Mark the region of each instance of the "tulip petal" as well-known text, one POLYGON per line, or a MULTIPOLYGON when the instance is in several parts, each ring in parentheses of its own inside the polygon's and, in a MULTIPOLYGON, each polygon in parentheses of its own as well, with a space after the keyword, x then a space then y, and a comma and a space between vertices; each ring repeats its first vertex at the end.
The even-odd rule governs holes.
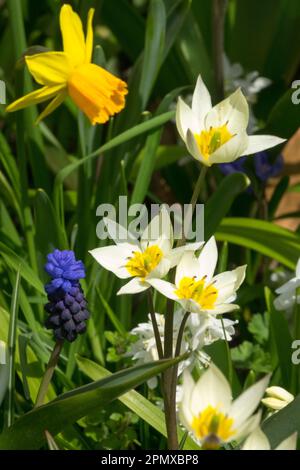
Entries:
POLYGON ((142 292, 146 290, 150 287, 148 283, 144 282, 142 282, 139 278, 135 277, 122 287, 117 293, 117 295, 130 294, 134 294, 142 292))
POLYGON ((260 428, 258 428, 250 434, 246 440, 242 447, 242 450, 271 450, 271 447, 269 441, 267 437, 260 428))
POLYGON ((197 121, 198 127, 195 132, 200 132, 198 131, 204 128, 204 121, 207 114, 212 108, 211 97, 209 92, 207 88, 202 79, 201 75, 199 75, 197 81, 195 89, 193 94, 192 107, 192 111, 197 121))
POLYGON ((202 155, 200 150, 193 133, 190 129, 187 130, 186 139, 186 145, 189 152, 196 160, 200 161, 203 165, 207 166, 211 166, 210 158, 206 158, 202 155))
POLYGON ((235 134, 245 131, 248 125, 249 119, 249 107, 245 97, 239 88, 235 92, 212 108, 205 118, 205 127, 207 130, 211 127, 215 128, 220 127, 226 124, 230 133, 235 134))
POLYGON ((247 135, 245 131, 241 133, 236 135, 226 142, 226 143, 222 145, 214 152, 209 156, 209 161, 210 165, 214 163, 228 163, 234 161, 241 156, 245 154, 245 149, 247 148, 248 142, 249 137, 247 135))
POLYGON ((71 61, 73 66, 85 63, 86 53, 86 46, 82 24, 80 17, 75 13, 70 5, 64 4, 61 9, 60 14, 60 25, 63 41, 64 52, 68 55, 69 60, 71 61))
POLYGON ((173 300, 178 300, 178 298, 175 293, 175 291, 176 287, 172 284, 171 283, 161 279, 147 278, 147 283, 149 284, 162 294, 168 298, 172 299, 173 300))
POLYGON ((204 409, 210 405, 213 407, 218 408, 221 412, 226 413, 229 411, 232 398, 230 385, 220 370, 213 364, 211 364, 208 370, 203 373, 203 374, 195 385, 191 397, 190 407, 193 415, 196 416, 204 409))
POLYGON ((268 375, 262 379, 258 382, 250 387, 237 398, 233 403, 230 414, 234 418, 235 422, 235 427, 241 426, 253 413, 259 404, 261 399, 264 394, 270 379, 270 375, 268 375))
POLYGON ((55 86, 45 86, 26 95, 18 99, 9 105, 6 109, 7 112, 13 112, 24 108, 30 105, 34 105, 48 100, 52 98, 63 90, 65 87, 61 85, 55 86))
POLYGON ((189 129, 196 133, 199 132, 198 124, 191 108, 183 101, 179 96, 176 109, 176 125, 179 133, 184 143, 186 140, 188 128, 189 129))
POLYGON ((199 266, 200 268, 198 274, 199 278, 206 276, 208 282, 210 281, 214 273, 216 266, 218 258, 218 252, 215 238, 213 235, 207 242, 202 249, 198 258, 199 266))
POLYGON ((275 136, 267 135, 256 135, 252 136, 248 136, 248 144, 246 148, 243 152, 243 156, 255 154, 256 153, 273 147, 282 143, 286 141, 286 139, 283 139, 275 136))
POLYGON ((179 264, 180 260, 184 254, 186 252, 190 251, 194 252, 198 250, 203 246, 204 242, 195 242, 193 243, 187 244, 183 246, 175 248, 172 250, 168 257, 169 258, 171 263, 171 267, 177 266, 179 264))
POLYGON ((98 263, 106 269, 112 272, 118 277, 122 279, 128 278, 133 276, 129 272, 125 266, 128 261, 128 257, 132 256, 132 252, 137 250, 137 247, 128 243, 123 243, 119 245, 103 247, 94 249, 88 252, 95 258, 98 263))
POLYGON ((109 235, 112 240, 118 245, 118 244, 129 243, 133 245, 135 245, 139 247, 139 243, 137 239, 133 234, 120 224, 119 224, 113 220, 108 218, 109 217, 104 217, 103 220, 107 229, 109 235))
POLYGON ((183 254, 183 255, 178 265, 176 270, 175 281, 176 286, 178 286, 180 282, 184 277, 188 277, 191 278, 196 277, 197 279, 201 279, 201 275, 199 275, 200 268, 198 259, 196 257, 193 251, 188 251, 183 254))
POLYGON ((276 448, 275 450, 296 450, 297 446, 297 431, 290 436, 279 444, 276 448))
POLYGON ((66 85, 67 80, 72 70, 68 58, 64 52, 47 52, 43 53, 27 56, 25 58, 26 63, 30 72, 33 76, 37 83, 48 86, 62 85, 66 85))
POLYGON ((168 210, 163 206, 159 213, 153 218, 145 229, 141 236, 141 245, 144 250, 148 245, 156 244, 158 239, 166 241, 162 246, 163 250, 165 253, 170 251, 173 245, 173 230, 168 210))

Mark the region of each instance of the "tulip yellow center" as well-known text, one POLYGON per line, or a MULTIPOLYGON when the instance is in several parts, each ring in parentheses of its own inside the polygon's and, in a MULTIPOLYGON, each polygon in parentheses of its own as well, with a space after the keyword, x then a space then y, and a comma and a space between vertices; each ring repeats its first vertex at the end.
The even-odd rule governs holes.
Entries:
POLYGON ((191 299, 198 303, 202 308, 207 309, 213 309, 216 300, 219 293, 212 283, 205 286, 205 277, 198 281, 194 278, 188 277, 183 277, 180 281, 178 287, 175 292, 179 299, 191 299))
POLYGON ((214 152, 224 144, 230 140, 233 136, 228 129, 227 124, 223 124, 225 125, 215 128, 211 127, 208 131, 203 129, 200 134, 194 134, 197 144, 201 153, 205 159, 208 159, 210 155, 214 152))
POLYGON ((217 449, 222 443, 227 441, 235 434, 235 430, 233 430, 233 424, 234 420, 210 405, 200 412, 198 416, 194 417, 191 426, 195 435, 203 444, 203 448, 208 449, 217 449))
POLYGON ((153 245, 146 248, 144 252, 139 252, 137 251, 133 252, 133 256, 129 258, 129 259, 125 267, 126 267, 129 273, 133 276, 144 278, 148 275, 157 267, 161 260, 163 256, 163 252, 157 245, 153 245))

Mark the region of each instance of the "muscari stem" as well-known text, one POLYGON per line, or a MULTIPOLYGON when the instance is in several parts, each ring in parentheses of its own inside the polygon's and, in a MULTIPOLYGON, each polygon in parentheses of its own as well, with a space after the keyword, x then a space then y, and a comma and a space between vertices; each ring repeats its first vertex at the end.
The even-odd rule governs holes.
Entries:
POLYGON ((61 352, 64 342, 63 340, 58 340, 55 345, 47 365, 46 371, 41 382, 36 401, 35 408, 39 407, 39 406, 43 405, 51 380, 61 352))

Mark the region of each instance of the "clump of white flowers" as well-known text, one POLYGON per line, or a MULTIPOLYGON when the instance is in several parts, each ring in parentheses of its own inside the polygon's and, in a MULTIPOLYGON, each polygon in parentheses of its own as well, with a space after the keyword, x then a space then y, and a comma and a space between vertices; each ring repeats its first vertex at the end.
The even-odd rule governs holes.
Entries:
MULTIPOLYGON (((187 368, 193 369, 196 364, 201 367, 207 366, 210 361, 210 357, 203 351, 203 347, 211 344, 220 339, 224 340, 226 334, 226 340, 230 342, 235 333, 234 325, 239 322, 223 318, 224 330, 221 320, 211 315, 200 315, 196 313, 191 313, 186 323, 181 346, 181 354, 187 351, 191 352, 190 356, 184 361, 180 362, 178 369, 178 375, 181 375, 183 371, 187 368)), ((130 349, 126 354, 139 364, 143 364, 151 361, 158 360, 158 355, 153 328, 150 315, 149 316, 149 321, 141 323, 130 332, 138 338, 135 342, 131 344, 130 349)), ((176 343, 180 326, 184 313, 182 309, 175 310, 173 328, 173 349, 175 352, 176 343)), ((165 316, 155 313, 156 319, 162 343, 164 345, 164 338, 165 316)), ((149 388, 155 388, 158 383, 157 378, 155 377, 147 381, 149 388)))

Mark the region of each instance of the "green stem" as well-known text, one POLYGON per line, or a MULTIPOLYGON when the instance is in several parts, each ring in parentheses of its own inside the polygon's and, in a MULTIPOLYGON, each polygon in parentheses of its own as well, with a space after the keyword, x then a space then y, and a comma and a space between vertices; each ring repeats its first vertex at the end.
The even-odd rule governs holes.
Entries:
MULTIPOLYGON (((176 407, 176 393, 177 371, 177 366, 171 368, 164 373, 162 379, 164 392, 165 415, 168 438, 168 448, 172 450, 177 450, 179 446, 177 432, 176 407)), ((178 241, 177 246, 182 246, 185 242, 185 234, 188 233, 192 223, 193 214, 201 191, 207 170, 207 166, 202 166, 200 173, 193 192, 188 211, 184 220, 184 233, 182 239, 178 241)), ((173 334, 174 312, 174 305, 172 300, 168 300, 165 320, 164 341, 164 358, 172 358, 173 354, 173 334)), ((175 355, 180 353, 182 340, 184 329, 189 313, 186 314, 181 325, 177 341, 175 355)), ((174 283, 175 277, 175 270, 173 269, 171 273, 171 282, 174 283)))
POLYGON ((153 303, 152 289, 151 288, 147 290, 148 298, 148 302, 151 319, 154 332, 154 333, 158 355, 159 359, 163 359, 164 355, 163 356, 163 351, 161 339, 156 319, 154 306, 153 303))
POLYGON ((224 338, 226 345, 226 352, 228 368, 228 379, 231 386, 232 386, 233 378, 233 372, 231 356, 229 344, 226 336, 226 332, 224 322, 222 315, 221 316, 221 321, 224 337, 224 338))
POLYGON ((46 371, 42 380, 38 393, 35 405, 35 409, 36 408, 43 405, 51 380, 61 352, 64 342, 63 340, 58 340, 55 345, 48 363, 47 366, 46 371))

